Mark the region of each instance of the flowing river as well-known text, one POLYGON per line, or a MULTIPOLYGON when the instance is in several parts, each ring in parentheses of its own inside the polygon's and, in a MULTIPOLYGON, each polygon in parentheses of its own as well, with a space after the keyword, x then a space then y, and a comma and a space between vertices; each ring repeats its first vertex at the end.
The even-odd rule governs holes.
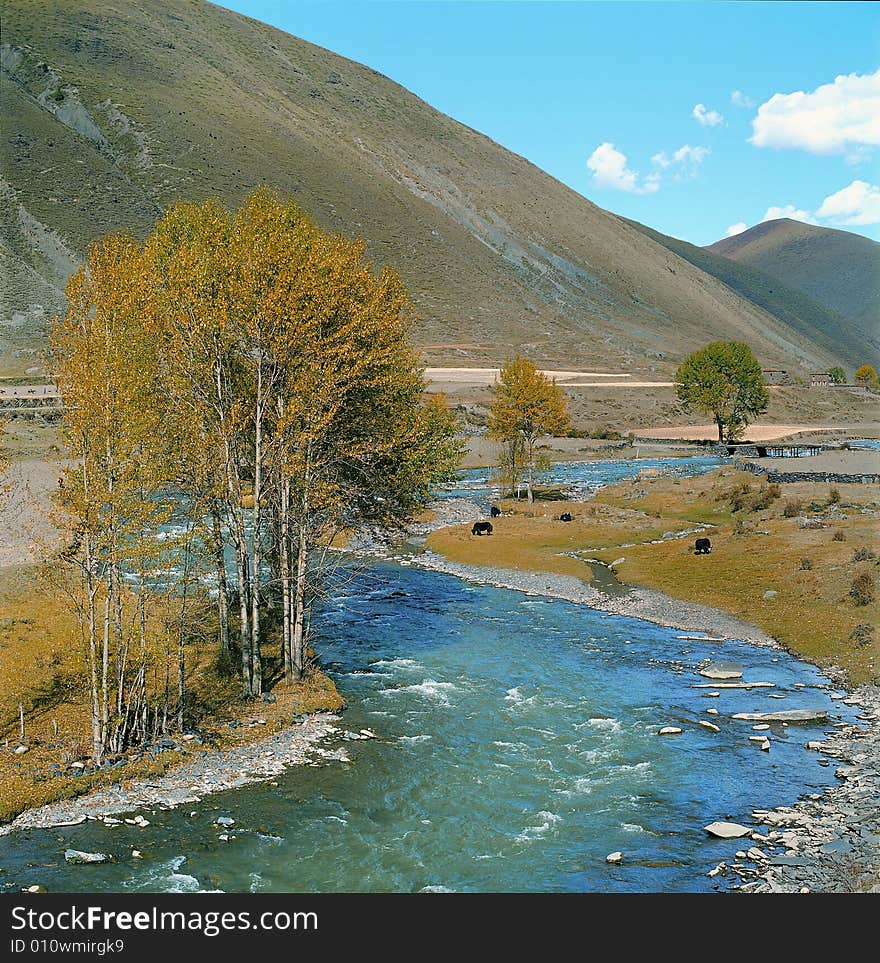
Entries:
MULTIPOLYGON (((71 827, 16 832, 0 838, 3 887, 11 889, 39 883, 54 891, 700 891, 716 885, 705 873, 742 844, 708 838, 702 827, 717 819, 747 820, 752 809, 792 803, 803 792, 819 792, 835 778, 803 744, 853 716, 853 710, 831 699, 827 681, 816 668, 768 647, 685 638, 689 634, 578 605, 475 584, 415 567, 375 561, 353 572, 342 595, 320 613, 318 650, 348 703, 343 729, 372 728, 378 739, 345 743, 352 761, 293 767, 274 781, 212 796, 177 810, 149 809, 147 828, 89 822, 71 827), (752 723, 730 719, 734 712, 805 708, 827 708, 828 723, 771 727, 769 753, 750 740, 752 723), (774 682, 774 688, 700 690, 696 666, 709 657, 742 662, 745 680, 774 682), (62 856, 66 847, 114 853, 115 863, 68 867, 62 856), (221 814, 236 819, 228 843, 213 821, 221 814), (669 724, 684 729, 682 735, 658 737, 658 729, 669 724), (625 862, 609 866, 604 856, 622 850, 625 862), (718 733, 697 726, 699 718, 719 724, 718 733)), ((560 468, 569 481, 592 485, 596 464, 560 468)), ((712 461, 693 459, 670 466, 682 474, 710 470, 712 461)))

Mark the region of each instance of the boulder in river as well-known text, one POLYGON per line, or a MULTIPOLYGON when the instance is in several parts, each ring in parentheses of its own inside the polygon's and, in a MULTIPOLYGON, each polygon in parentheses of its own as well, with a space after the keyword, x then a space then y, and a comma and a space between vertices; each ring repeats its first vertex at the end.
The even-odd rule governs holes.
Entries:
POLYGON ((741 681, 716 681, 709 683, 698 683, 691 686, 692 688, 703 689, 741 689, 764 688, 770 688, 775 687, 775 683, 767 681, 755 681, 749 682, 741 681))
POLYGON ((706 832, 713 836, 724 839, 731 839, 749 836, 752 830, 739 824, 723 821, 716 821, 704 827, 706 832))
POLYGON ((741 679, 743 675, 743 666, 735 662, 715 662, 708 665, 700 671, 700 675, 706 678, 720 680, 741 679))
POLYGON ((703 727, 713 732, 721 732, 720 727, 708 721, 704 720, 698 720, 698 724, 703 727))
POLYGON ((679 727, 667 726, 659 729, 658 735, 666 735, 681 734, 683 730, 679 727))
POLYGON ((235 820, 233 818, 226 816, 220 816, 215 819, 215 823, 220 826, 225 827, 231 827, 235 824, 235 820))
POLYGON ((622 862, 623 858, 623 853, 619 851, 616 851, 611 853, 606 856, 606 862, 609 863, 614 864, 622 862))
POLYGON ((732 718, 738 720, 758 722, 807 722, 827 718, 827 711, 823 709, 794 709, 790 710, 781 710, 777 712, 735 713, 732 718))
POLYGON ((94 852, 79 851, 72 849, 65 850, 65 860, 71 864, 97 864, 110 861, 112 857, 108 854, 100 852, 94 852))

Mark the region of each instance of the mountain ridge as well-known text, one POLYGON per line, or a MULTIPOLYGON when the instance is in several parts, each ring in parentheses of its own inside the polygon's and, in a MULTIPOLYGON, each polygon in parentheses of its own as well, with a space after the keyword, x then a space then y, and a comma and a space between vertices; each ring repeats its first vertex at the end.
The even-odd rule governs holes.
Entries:
POLYGON ((498 361, 514 349, 548 366, 599 364, 636 371, 668 373, 686 352, 713 338, 735 337, 752 343, 763 363, 821 370, 841 358, 835 345, 818 342, 623 220, 593 204, 534 165, 440 112, 381 74, 247 17, 195 0, 165 0, 161 4, 126 0, 6 0, 2 57, 2 108, 8 135, 0 143, 5 211, 0 222, 0 252, 7 281, 0 304, 0 353, 9 372, 33 362, 45 317, 61 308, 63 280, 94 238, 117 230, 143 236, 161 210, 177 198, 198 200, 212 193, 232 205, 260 182, 291 195, 325 227, 364 237, 372 260, 399 270, 421 317, 413 334, 429 363, 498 361))
POLYGON ((858 337, 868 342, 874 352, 871 360, 875 365, 880 349, 880 244, 860 234, 784 218, 762 222, 739 234, 718 241, 704 248, 709 252, 762 271, 831 310, 849 321, 858 337))

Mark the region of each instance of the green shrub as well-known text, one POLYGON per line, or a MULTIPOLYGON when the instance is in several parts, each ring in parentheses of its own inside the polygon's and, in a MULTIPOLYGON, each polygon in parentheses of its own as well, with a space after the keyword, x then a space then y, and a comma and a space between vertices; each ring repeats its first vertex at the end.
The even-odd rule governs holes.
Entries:
POLYGON ((864 647, 873 643, 874 639, 875 627, 870 624, 859 624, 849 636, 849 641, 860 647, 864 647))
POLYGON ((832 539, 834 541, 841 542, 846 540, 845 532, 841 531, 836 531, 832 539))
POLYGON ((876 581, 872 573, 868 571, 862 571, 854 578, 850 592, 850 596, 858 606, 870 604, 875 599, 876 581))
POLYGON ((802 511, 802 503, 800 499, 790 498, 785 500, 783 507, 783 515, 787 518, 796 517, 802 511))
POLYGON ((839 490, 836 486, 832 486, 829 491, 828 500, 828 504, 839 504, 841 500, 841 494, 839 490))
POLYGON ((803 571, 808 571, 813 569, 813 559, 806 557, 800 559, 800 569, 803 571))
POLYGON ((854 551, 853 556, 853 561, 857 562, 870 560, 876 557, 875 553, 866 546, 861 546, 854 551))

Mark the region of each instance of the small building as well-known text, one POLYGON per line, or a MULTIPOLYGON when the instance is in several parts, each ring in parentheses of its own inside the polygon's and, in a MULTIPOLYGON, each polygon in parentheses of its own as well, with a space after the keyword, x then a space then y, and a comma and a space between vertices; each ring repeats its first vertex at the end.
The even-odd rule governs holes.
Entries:
POLYGON ((790 379, 786 370, 782 369, 763 369, 762 373, 765 385, 783 385, 788 384, 790 379))
POLYGON ((822 387, 829 387, 834 384, 833 380, 829 374, 825 372, 820 373, 811 373, 809 384, 811 388, 822 387))

